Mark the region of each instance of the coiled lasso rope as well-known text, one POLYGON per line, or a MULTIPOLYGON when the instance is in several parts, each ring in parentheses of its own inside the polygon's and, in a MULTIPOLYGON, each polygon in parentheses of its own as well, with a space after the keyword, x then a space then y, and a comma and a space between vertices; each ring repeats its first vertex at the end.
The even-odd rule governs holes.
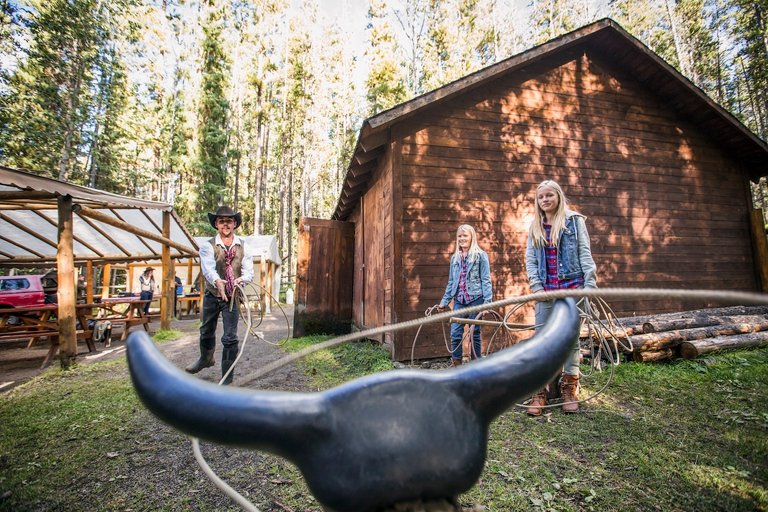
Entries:
MULTIPOLYGON (((462 316, 490 309, 500 308, 513 304, 522 304, 533 300, 542 301, 561 299, 566 297, 609 300, 624 299, 651 299, 708 300, 713 302, 746 305, 768 305, 768 295, 760 293, 704 290, 641 289, 637 288, 607 288, 603 289, 580 289, 543 292, 505 299, 486 304, 461 309, 462 316)), ((389 332, 396 332, 450 319, 454 314, 453 310, 421 318, 344 335, 295 352, 269 364, 233 382, 236 386, 242 386, 284 366, 315 352, 348 342, 360 340, 389 332)), ((196 438, 191 438, 196 459, 210 479, 229 496, 249 512, 261 512, 257 508, 223 481, 210 469, 200 453, 199 442, 196 438)), ((245 319, 249 334, 251 332, 250 307, 245 319)), ((246 335, 237 358, 232 368, 236 366, 247 339, 246 335)), ((249 304, 245 290, 240 287, 245 301, 249 304)))
MULTIPOLYGON (((601 298, 606 300, 627 299, 651 299, 708 300, 713 302, 746 305, 768 305, 768 295, 760 293, 725 291, 624 288, 606 288, 602 289, 582 289, 542 292, 504 299, 486 304, 461 309, 462 315, 475 313, 488 309, 497 309, 508 305, 528 302, 532 300, 545 301, 569 297, 578 298, 601 298)), ((241 386, 259 378, 281 367, 315 352, 344 343, 363 339, 389 332, 395 332, 414 328, 426 324, 447 320, 454 315, 452 310, 426 317, 356 332, 334 338, 288 355, 236 380, 234 384, 241 386)))

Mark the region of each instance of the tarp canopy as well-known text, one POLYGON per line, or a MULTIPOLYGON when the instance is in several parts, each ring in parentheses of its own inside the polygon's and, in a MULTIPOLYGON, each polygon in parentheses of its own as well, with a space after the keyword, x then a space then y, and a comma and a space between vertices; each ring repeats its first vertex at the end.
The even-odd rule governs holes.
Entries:
POLYGON ((110 263, 161 259, 163 232, 163 212, 170 212, 170 226, 169 245, 172 259, 197 254, 198 246, 169 204, 132 198, 66 183, 0 166, 0 267, 52 266, 56 263, 58 239, 58 197, 72 196, 73 208, 74 259, 76 264, 90 261, 95 265, 110 263))

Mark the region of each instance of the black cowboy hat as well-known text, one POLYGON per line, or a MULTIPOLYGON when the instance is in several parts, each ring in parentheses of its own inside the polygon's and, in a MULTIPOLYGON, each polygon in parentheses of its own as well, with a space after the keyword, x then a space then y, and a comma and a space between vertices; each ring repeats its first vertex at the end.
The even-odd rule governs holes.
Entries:
POLYGON ((230 207, 226 206, 221 206, 217 209, 216 214, 208 213, 208 218, 211 225, 217 230, 216 221, 218 217, 229 217, 235 220, 235 230, 240 226, 242 222, 242 218, 240 213, 235 213, 230 207))

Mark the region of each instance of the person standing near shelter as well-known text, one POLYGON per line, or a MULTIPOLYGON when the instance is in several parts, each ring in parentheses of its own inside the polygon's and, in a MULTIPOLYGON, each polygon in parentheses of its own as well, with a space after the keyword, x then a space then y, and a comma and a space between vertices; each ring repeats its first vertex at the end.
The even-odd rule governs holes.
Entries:
MULTIPOLYGON (((565 289, 586 288, 596 288, 596 265, 592 256, 589 236, 585 223, 586 217, 567 208, 567 201, 561 188, 555 181, 545 180, 539 184, 536 190, 536 203, 534 219, 530 226, 526 254, 526 271, 533 293, 565 289)), ((577 337, 572 356, 566 364, 560 382, 564 412, 578 412, 578 403, 580 351, 577 337)), ((550 314, 555 301, 536 301, 535 310, 535 326, 542 326, 550 314)), ((537 416, 542 413, 542 406, 546 404, 546 387, 535 394, 527 410, 528 415, 537 416)))
MULTIPOLYGON (((439 311, 444 310, 452 300, 454 312, 469 307, 492 302, 492 288, 488 255, 479 247, 476 232, 472 226, 464 224, 457 229, 456 249, 451 258, 448 283, 443 297, 439 305, 439 311)), ((452 366, 462 365, 463 357, 462 340, 464 336, 465 324, 453 323, 451 327, 451 360, 452 366)), ((482 357, 480 326, 467 325, 473 332, 473 340, 470 358, 474 359, 482 357)), ((465 316, 471 320, 479 315, 476 313, 465 316)))
POLYGON ((153 298, 153 294, 155 287, 155 281, 153 275, 153 268, 148 266, 139 278, 140 284, 140 300, 147 301, 144 306, 144 314, 148 314, 150 304, 153 298))
POLYGON ((232 381, 232 373, 227 374, 237 357, 239 346, 237 327, 239 315, 239 305, 236 300, 230 309, 230 300, 237 284, 251 282, 254 276, 252 251, 243 239, 233 234, 241 224, 241 214, 226 206, 220 206, 214 214, 208 213, 209 221, 218 232, 216 236, 201 245, 199 251, 201 270, 204 280, 204 293, 202 305, 202 324, 200 328, 200 359, 186 368, 187 372, 194 374, 215 364, 214 356, 216 343, 215 334, 219 316, 222 316, 223 332, 221 340, 223 345, 222 360, 222 377, 227 376, 223 384, 228 386, 232 381))

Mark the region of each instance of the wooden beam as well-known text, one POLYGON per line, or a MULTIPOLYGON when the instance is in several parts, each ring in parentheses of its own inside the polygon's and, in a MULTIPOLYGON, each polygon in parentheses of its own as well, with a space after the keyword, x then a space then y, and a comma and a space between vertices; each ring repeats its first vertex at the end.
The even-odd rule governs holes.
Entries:
POLYGON ((144 237, 172 247, 186 254, 197 255, 198 251, 174 241, 169 238, 138 228, 121 220, 92 209, 82 205, 76 205, 76 210, 79 215, 86 216, 113 226, 141 237, 144 237))
MULTIPOLYGON (((30 228, 0 213, 0 219, 5 221, 12 225, 36 238, 53 247, 57 247, 59 245, 49 239, 42 236, 30 228)), ((71 207, 70 212, 71 214, 71 207)))
POLYGON ((37 259, 44 258, 44 255, 31 249, 28 247, 24 246, 19 243, 4 236, 0 235, 0 239, 10 244, 18 247, 28 252, 37 256, 37 259))
POLYGON ((77 353, 76 313, 75 300, 75 283, 73 237, 72 196, 67 195, 58 197, 58 236, 57 259, 58 287, 57 294, 59 333, 59 356, 61 368, 66 369, 76 363, 77 353))
MULTIPOLYGON (((162 284, 160 305, 161 329, 170 330, 171 326, 171 318, 173 310, 173 291, 175 287, 175 272, 173 263, 170 257, 170 248, 167 244, 163 244, 162 251, 162 271, 163 277, 162 284)), ((162 234, 164 238, 170 239, 170 212, 164 211, 162 215, 162 234)))
POLYGON ((107 264, 103 266, 102 285, 102 289, 101 298, 103 299, 109 297, 109 294, 111 282, 111 264, 107 264))
POLYGON ((382 146, 390 142, 390 135, 389 130, 383 130, 371 135, 361 138, 359 144, 363 151, 368 152, 375 148, 382 146))
POLYGON ((0 201, 18 200, 22 201, 45 200, 45 199, 52 200, 57 197, 52 193, 39 191, 8 191, 0 191, 0 201))
MULTIPOLYGON (((140 237, 139 239, 143 244, 151 253, 156 254, 157 254, 155 250, 149 245, 145 239, 140 237)), ((117 213, 114 209, 110 209, 110 210, 115 216, 115 217, 124 222, 126 222, 124 218, 120 216, 118 212, 117 213)), ((156 231, 161 231, 161 229, 156 226, 154 222, 153 221, 152 223, 150 218, 150 223, 158 230, 156 231)))
MULTIPOLYGON (((19 258, 9 255, 9 259, 4 260, 0 258, 0 268, 12 268, 16 267, 31 268, 43 267, 55 265, 56 259, 55 255, 48 256, 42 255, 39 257, 23 257, 19 258)), ((154 255, 140 255, 128 257, 119 256, 113 257, 75 257, 75 265, 85 264, 88 262, 98 266, 106 264, 120 264, 146 261, 149 260, 156 260, 159 258, 154 255)), ((186 255, 175 254, 170 257, 175 260, 181 258, 186 257, 186 255)))
POLYGON ((358 153, 353 156, 353 161, 360 165, 367 163, 374 160, 381 155, 383 155, 385 151, 385 147, 379 147, 368 152, 358 153))
POLYGON ((94 283, 93 274, 93 262, 89 260, 86 263, 86 301, 89 305, 93 303, 93 281, 94 283))
POLYGON ((91 220, 79 213, 80 218, 92 228, 100 234, 121 251, 127 256, 131 256, 131 252, 118 243, 116 240, 105 231, 98 226, 91 220))
MULTIPOLYGON (((90 250, 94 253, 101 257, 105 255, 86 242, 73 234, 73 239, 90 250)), ((51 225, 56 226, 56 223, 51 219, 48 216, 44 215, 39 211, 35 209, 33 212, 40 217, 51 224, 51 225)))

